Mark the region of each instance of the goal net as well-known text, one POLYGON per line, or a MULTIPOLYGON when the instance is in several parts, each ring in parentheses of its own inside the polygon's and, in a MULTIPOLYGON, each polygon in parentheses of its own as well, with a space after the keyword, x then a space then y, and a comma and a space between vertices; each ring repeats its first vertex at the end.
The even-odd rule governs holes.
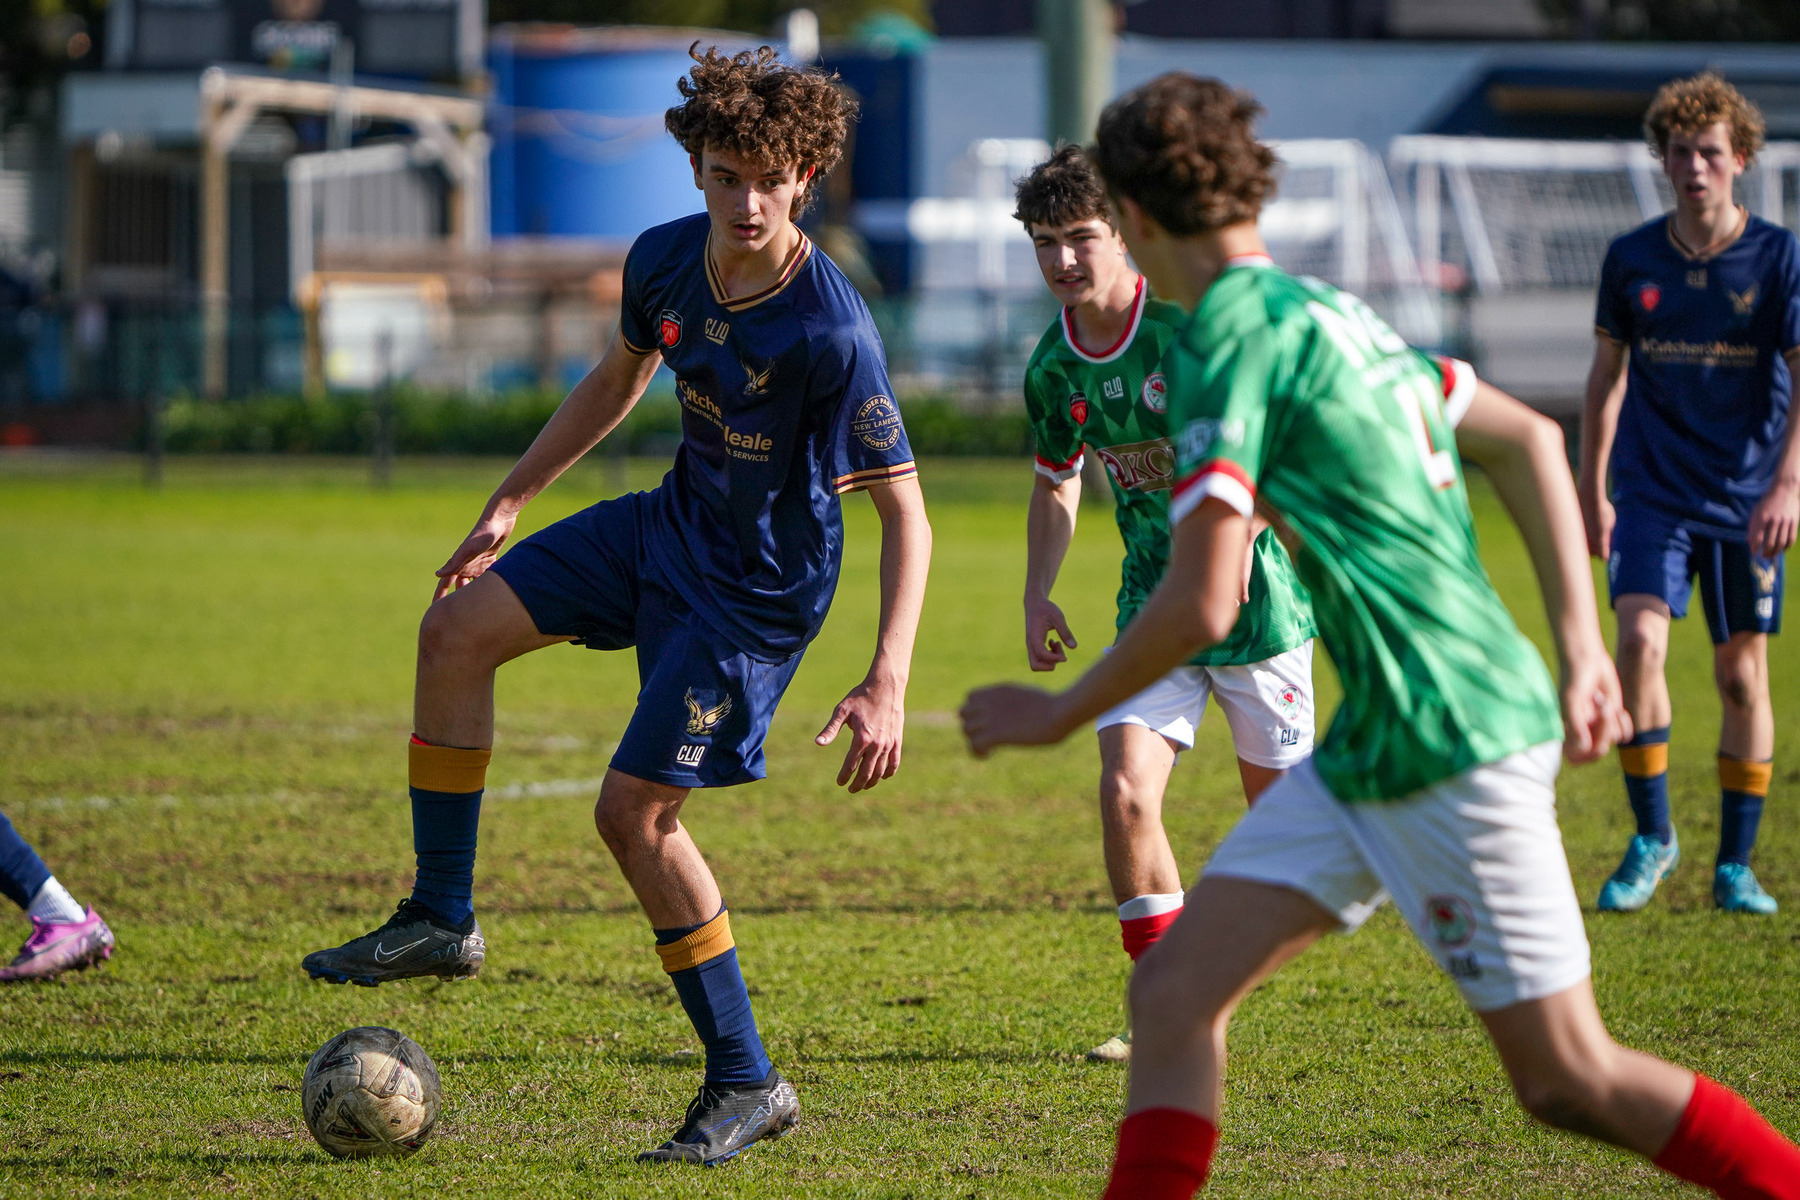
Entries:
MULTIPOLYGON (((1466 281, 1480 295, 1551 290, 1593 291, 1608 244, 1621 234, 1669 210, 1674 198, 1660 165, 1642 142, 1573 142, 1469 137, 1407 136, 1395 139, 1388 155, 1395 179, 1410 192, 1414 242, 1424 277, 1453 285, 1466 281)), ((1800 183, 1800 143, 1768 144, 1737 185, 1738 200, 1763 218, 1795 228, 1796 183, 1800 183)))

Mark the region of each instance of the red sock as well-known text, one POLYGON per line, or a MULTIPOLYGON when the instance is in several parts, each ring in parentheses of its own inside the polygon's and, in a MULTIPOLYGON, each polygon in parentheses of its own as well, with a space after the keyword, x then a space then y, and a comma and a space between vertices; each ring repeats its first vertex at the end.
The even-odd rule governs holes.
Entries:
POLYGON ((1218 1135, 1216 1125, 1197 1114, 1172 1108, 1151 1108, 1127 1116, 1120 1126, 1117 1152, 1111 1178, 1102 1200, 1190 1200, 1205 1183, 1218 1135))
POLYGON ((1179 906, 1170 911, 1156 915, 1120 920, 1123 948, 1134 962, 1155 943, 1180 915, 1182 910, 1179 906))
POLYGON ((1800 1200, 1800 1149, 1767 1123, 1741 1096, 1704 1076, 1696 1074, 1694 1092, 1669 1143, 1654 1160, 1657 1167, 1685 1181, 1707 1188, 1726 1200, 1800 1200))

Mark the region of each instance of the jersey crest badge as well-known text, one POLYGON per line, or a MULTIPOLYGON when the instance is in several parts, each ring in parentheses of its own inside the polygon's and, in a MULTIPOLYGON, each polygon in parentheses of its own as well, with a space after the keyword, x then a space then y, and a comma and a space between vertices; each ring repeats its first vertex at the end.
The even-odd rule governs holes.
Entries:
POLYGON ((773 368, 773 363, 759 372, 747 364, 741 363, 747 377, 744 391, 744 395, 765 395, 773 368))
POLYGON ((1461 947, 1472 941, 1475 931, 1475 916, 1468 903, 1458 896, 1449 894, 1438 894, 1428 898, 1426 902, 1428 922, 1437 941, 1447 947, 1461 947))
POLYGON ((1284 717, 1291 719, 1295 718, 1299 712, 1301 697, 1301 692, 1297 685, 1291 684, 1285 684, 1281 689, 1276 698, 1277 707, 1284 717))
POLYGON ((898 442, 903 428, 900 413, 894 402, 887 396, 875 395, 864 402, 856 411, 850 423, 850 431, 868 448, 877 452, 891 450, 898 442))
POLYGON ((1141 389, 1141 397, 1143 404, 1153 412, 1163 414, 1167 409, 1166 382, 1162 373, 1158 372, 1150 375, 1145 379, 1141 389))
POLYGON ((660 342, 665 347, 673 347, 680 340, 682 325, 680 315, 672 310, 664 310, 660 317, 660 342))
POLYGON ((1647 283, 1640 287, 1638 294, 1639 303, 1645 312, 1653 312, 1661 300, 1661 289, 1655 284, 1647 283))
POLYGON ((1725 290, 1731 302, 1735 313, 1740 316, 1747 316, 1751 314, 1755 305, 1758 295, 1758 287, 1754 283, 1742 293, 1735 292, 1728 288, 1725 290))
POLYGON ((1088 401, 1083 393, 1074 393, 1069 399, 1069 409, 1071 417, 1077 425, 1085 425, 1089 414, 1088 401))
POLYGON ((708 708, 695 698, 693 689, 689 688, 683 696, 688 715, 685 729, 688 734, 698 736, 712 733, 731 711, 733 706, 732 698, 728 694, 718 705, 708 708))

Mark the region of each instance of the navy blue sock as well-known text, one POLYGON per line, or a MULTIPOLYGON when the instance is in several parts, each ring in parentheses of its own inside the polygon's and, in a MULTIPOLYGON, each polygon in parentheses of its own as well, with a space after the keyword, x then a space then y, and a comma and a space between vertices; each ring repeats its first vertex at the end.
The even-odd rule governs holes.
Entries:
POLYGON ((490 751, 430 746, 415 738, 410 748, 411 797, 416 870, 412 899, 424 904, 449 925, 459 926, 473 914, 472 894, 480 805, 490 751))
POLYGON ((52 874, 30 845, 18 835, 4 813, 0 813, 0 891, 22 909, 27 909, 34 897, 52 874))
POLYGON ((1652 837, 1667 845, 1673 835, 1668 803, 1667 774, 1669 726, 1642 731, 1618 748, 1628 798, 1637 823, 1637 834, 1652 837))
POLYGON ((684 1008, 706 1050, 705 1082, 709 1084, 762 1083, 773 1069, 760 1038, 739 964, 725 908, 716 917, 700 925, 655 930, 657 949, 684 1008))
POLYGON ((1717 759, 1721 788, 1720 840, 1716 864, 1736 863, 1747 867, 1756 838, 1772 772, 1770 762, 1738 759, 1721 754, 1717 759))

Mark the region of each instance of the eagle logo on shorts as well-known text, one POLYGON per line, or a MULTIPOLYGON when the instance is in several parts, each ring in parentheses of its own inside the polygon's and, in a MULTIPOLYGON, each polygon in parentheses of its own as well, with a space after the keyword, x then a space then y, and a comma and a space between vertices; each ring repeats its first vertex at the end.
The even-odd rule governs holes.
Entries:
POLYGON ((1775 588, 1778 567, 1772 562, 1766 565, 1752 562, 1751 568, 1755 581, 1756 589, 1759 595, 1771 595, 1775 588))
POLYGON ((1475 916, 1468 903, 1458 896, 1449 893, 1430 896, 1426 902, 1426 916, 1435 937, 1440 944, 1447 947, 1460 947, 1468 944, 1474 936, 1476 925, 1475 916))
POLYGON ((684 703, 689 713, 685 731, 691 735, 710 735, 731 711, 733 706, 732 698, 728 695, 715 707, 706 708, 695 698, 693 689, 689 688, 684 695, 684 703))

